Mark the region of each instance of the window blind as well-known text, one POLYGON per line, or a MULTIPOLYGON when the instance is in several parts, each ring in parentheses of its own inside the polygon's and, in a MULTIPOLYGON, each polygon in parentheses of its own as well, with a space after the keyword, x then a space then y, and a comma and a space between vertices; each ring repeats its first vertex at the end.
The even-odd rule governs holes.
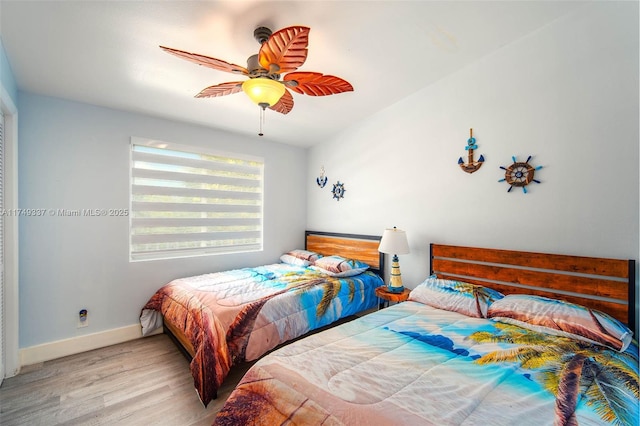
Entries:
POLYGON ((131 146, 130 260, 143 260, 262 250, 263 177, 264 162, 262 158, 211 151, 200 148, 132 137, 131 146))

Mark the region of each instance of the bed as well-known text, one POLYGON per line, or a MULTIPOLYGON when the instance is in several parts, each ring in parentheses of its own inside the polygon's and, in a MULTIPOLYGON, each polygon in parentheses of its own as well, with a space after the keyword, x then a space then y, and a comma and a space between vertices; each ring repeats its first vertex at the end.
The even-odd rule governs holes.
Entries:
POLYGON ((384 269, 384 259, 378 251, 380 236, 305 231, 305 248, 294 249, 281 255, 279 263, 207 274, 173 280, 159 289, 142 308, 140 319, 144 337, 161 327, 171 336, 188 357, 195 387, 204 406, 217 397, 217 391, 233 365, 257 359, 277 346, 315 330, 345 319, 376 306, 375 288, 383 284, 381 273, 384 269))
POLYGON ((514 425, 595 425, 638 425, 638 343, 631 338, 635 322, 635 261, 606 259, 431 244, 431 275, 412 290, 408 301, 369 314, 348 323, 297 341, 262 358, 250 368, 215 418, 214 425, 291 424, 356 425, 366 424, 387 425, 514 425))

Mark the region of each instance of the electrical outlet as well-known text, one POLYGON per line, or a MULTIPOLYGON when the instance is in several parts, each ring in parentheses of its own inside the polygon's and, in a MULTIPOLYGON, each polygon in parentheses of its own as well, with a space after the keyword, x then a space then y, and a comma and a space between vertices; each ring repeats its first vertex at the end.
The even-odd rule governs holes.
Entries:
POLYGON ((85 309, 83 309, 79 311, 78 316, 78 321, 77 328, 87 327, 89 324, 88 315, 88 311, 85 309))

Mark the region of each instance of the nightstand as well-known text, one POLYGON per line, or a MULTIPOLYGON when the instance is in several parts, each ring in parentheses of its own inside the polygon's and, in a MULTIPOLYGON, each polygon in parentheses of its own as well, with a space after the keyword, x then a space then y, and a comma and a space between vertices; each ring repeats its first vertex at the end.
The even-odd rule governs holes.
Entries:
POLYGON ((406 288, 400 293, 394 293, 387 291, 386 286, 380 286, 375 289, 375 293, 379 300, 378 308, 381 309, 389 305, 390 302, 394 302, 399 303, 407 300, 410 294, 410 290, 406 288))

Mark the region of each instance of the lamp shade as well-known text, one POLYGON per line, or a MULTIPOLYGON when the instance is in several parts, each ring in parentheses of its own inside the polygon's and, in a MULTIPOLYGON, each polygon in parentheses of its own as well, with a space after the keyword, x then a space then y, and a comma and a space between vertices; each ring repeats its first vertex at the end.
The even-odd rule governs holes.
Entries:
POLYGON ((390 254, 406 254, 410 253, 407 239, 406 232, 395 227, 394 228, 385 230, 382 237, 378 250, 380 252, 390 254))
POLYGON ((280 82, 267 78, 259 77, 246 80, 242 85, 242 89, 249 97, 253 102, 264 108, 275 105, 285 93, 285 86, 280 82))

